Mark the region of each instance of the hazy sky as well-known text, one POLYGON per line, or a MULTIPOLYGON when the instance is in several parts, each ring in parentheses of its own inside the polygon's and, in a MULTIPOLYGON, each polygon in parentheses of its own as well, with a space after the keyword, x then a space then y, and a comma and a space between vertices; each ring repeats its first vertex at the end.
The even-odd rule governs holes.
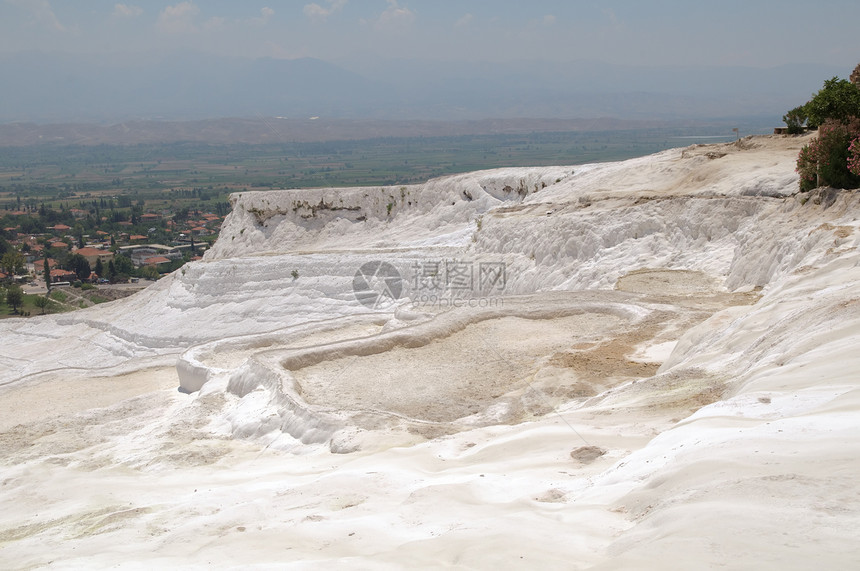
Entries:
POLYGON ((717 2, 658 0, 579 1, 569 0, 319 0, 314 2, 282 0, 128 0, 122 3, 100 0, 0 0, 0 53, 35 50, 48 52, 101 53, 116 57, 180 49, 239 56, 289 58, 309 56, 347 64, 384 58, 411 58, 478 61, 523 60, 594 60, 626 64, 737 65, 764 67, 793 63, 835 64, 846 67, 845 77, 860 60, 860 3, 856 0, 724 0, 717 2))

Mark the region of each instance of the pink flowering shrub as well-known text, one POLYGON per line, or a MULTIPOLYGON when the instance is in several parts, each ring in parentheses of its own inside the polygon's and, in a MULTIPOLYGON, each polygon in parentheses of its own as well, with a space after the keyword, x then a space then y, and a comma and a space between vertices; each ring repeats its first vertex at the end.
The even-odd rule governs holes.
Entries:
POLYGON ((817 187, 818 158, 820 145, 820 139, 815 139, 809 144, 804 146, 798 155, 796 171, 800 177, 800 189, 802 192, 810 190, 817 187))
MULTIPOLYGON (((849 147, 848 168, 851 173, 860 177, 860 137, 856 137, 851 143, 849 147)), ((860 69, 860 65, 858 65, 858 69, 860 69)))
POLYGON ((860 136, 860 120, 854 119, 847 124, 830 119, 820 126, 817 138, 802 148, 798 156, 796 170, 800 177, 800 191, 808 191, 819 185, 847 189, 860 187, 860 173, 850 169, 852 164, 858 164, 856 168, 860 171, 860 157, 856 151, 860 151, 860 145, 857 141, 860 136), (849 149, 849 144, 855 149, 854 154, 849 149), (854 163, 850 161, 854 156, 854 163))

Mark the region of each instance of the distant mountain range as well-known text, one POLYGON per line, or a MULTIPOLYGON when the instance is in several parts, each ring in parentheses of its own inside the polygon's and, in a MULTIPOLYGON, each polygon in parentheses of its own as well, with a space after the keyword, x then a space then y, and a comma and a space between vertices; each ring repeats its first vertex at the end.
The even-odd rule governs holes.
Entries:
POLYGON ((227 58, 190 53, 143 57, 109 53, 103 57, 29 53, 0 56, 0 122, 68 123, 73 122, 119 123, 135 120, 189 120, 228 117, 267 117, 452 121, 528 117, 579 118, 613 117, 619 119, 669 120, 755 116, 780 117, 788 109, 805 101, 832 75, 846 76, 850 71, 828 66, 799 65, 765 69, 740 68, 646 68, 585 62, 561 63, 523 62, 506 64, 429 62, 396 60, 343 67, 313 58, 288 60, 227 58))

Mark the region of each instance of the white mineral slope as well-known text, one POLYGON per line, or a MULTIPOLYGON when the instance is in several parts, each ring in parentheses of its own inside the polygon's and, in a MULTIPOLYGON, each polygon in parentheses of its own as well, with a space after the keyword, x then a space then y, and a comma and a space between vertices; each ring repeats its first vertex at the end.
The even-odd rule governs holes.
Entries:
MULTIPOLYGON (((495 170, 436 179, 416 186, 238 194, 218 242, 201 263, 195 264, 126 301, 64 316, 0 324, 4 342, 0 350, 0 385, 62 367, 114 368, 142 356, 172 355, 198 343, 234 336, 276 331, 300 323, 362 312, 352 293, 352 277, 363 262, 379 259, 393 261, 407 278, 413 261, 459 259, 500 261, 507 265, 507 293, 528 293, 541 290, 613 287, 618 277, 637 267, 662 267, 704 270, 715 276, 726 277, 738 245, 755 248, 758 219, 783 203, 760 199, 739 199, 738 194, 774 195, 792 189, 791 157, 800 143, 792 141, 777 152, 759 142, 747 142, 748 149, 711 150, 707 147, 669 151, 645 158, 602 165, 495 170), (591 194, 625 195, 620 204, 612 199, 592 203, 591 194), (37 341, 64 338, 48 352, 37 341), (648 200, 656 192, 664 195, 674 192, 673 201, 648 200), (734 231, 745 231, 749 240, 739 240, 734 231), (739 173, 753 171, 746 179, 739 173)), ((766 285, 768 276, 763 276, 756 285, 766 285)), ((733 283, 733 289, 752 282, 733 283)))
POLYGON ((354 300, 352 281, 356 271, 365 261, 383 258, 403 260, 398 265, 406 269, 415 258, 444 259, 457 256, 470 241, 476 215, 506 200, 521 201, 526 183, 532 191, 570 173, 570 168, 548 167, 536 169, 512 169, 432 180, 424 185, 405 187, 244 193, 236 196, 237 207, 224 224, 222 237, 201 263, 193 264, 123 302, 106 304, 73 314, 22 321, 13 320, 0 323, 0 386, 61 368, 113 370, 139 358, 173 355, 204 341, 280 330, 311 321, 324 321, 368 311, 354 300))
POLYGON ((860 561, 860 489, 855 483, 860 464, 860 255, 857 193, 828 190, 797 196, 794 158, 805 138, 760 137, 733 144, 681 149, 620 163, 473 172, 406 187, 237 194, 218 243, 204 258, 131 298, 67 315, 0 322, 2 482, 0 489, 0 568, 182 567, 431 568, 775 569, 852 568, 860 561), (356 301, 352 289, 355 270, 367 261, 388 260, 407 277, 413 264, 451 260, 505 263, 507 281, 498 306, 414 306, 423 290, 409 286, 399 303, 373 312, 356 301))

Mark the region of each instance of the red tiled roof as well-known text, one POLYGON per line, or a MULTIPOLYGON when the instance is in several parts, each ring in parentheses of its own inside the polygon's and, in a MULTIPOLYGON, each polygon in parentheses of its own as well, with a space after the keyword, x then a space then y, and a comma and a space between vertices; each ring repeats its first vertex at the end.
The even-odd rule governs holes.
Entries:
POLYGON ((156 265, 164 263, 169 263, 171 260, 168 258, 161 256, 154 256, 145 259, 144 262, 145 265, 156 265))
POLYGON ((60 269, 51 269, 50 271, 51 277, 62 277, 72 275, 77 275, 73 272, 68 270, 60 269))
POLYGON ((54 227, 48 227, 54 230, 57 231, 71 230, 71 227, 68 226, 63 224, 57 224, 54 227))
POLYGON ((86 257, 89 256, 94 256, 109 255, 111 251, 88 247, 76 249, 75 253, 79 254, 86 257))

